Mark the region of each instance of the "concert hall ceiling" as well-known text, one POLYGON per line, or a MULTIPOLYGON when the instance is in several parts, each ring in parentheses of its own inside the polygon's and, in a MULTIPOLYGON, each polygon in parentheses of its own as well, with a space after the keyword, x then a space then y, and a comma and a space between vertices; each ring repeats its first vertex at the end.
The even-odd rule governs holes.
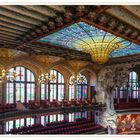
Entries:
POLYGON ((61 48, 62 44, 58 44, 54 42, 48 43, 41 42, 38 40, 44 37, 48 37, 56 33, 56 35, 59 31, 64 30, 79 23, 83 23, 89 26, 94 28, 99 29, 109 35, 109 33, 122 39, 128 40, 132 44, 128 48, 123 47, 124 49, 116 50, 110 53, 109 60, 113 59, 113 62, 119 58, 117 57, 128 55, 139 54, 140 36, 140 6, 138 5, 88 5, 84 6, 84 5, 75 6, 77 5, 61 5, 63 6, 57 5, 0 5, 0 44, 1 48, 7 48, 14 49, 26 52, 26 53, 39 55, 44 54, 58 56, 63 57, 67 59, 74 59, 91 61, 92 58, 89 52, 78 49, 73 50, 72 47, 65 47, 67 48, 62 47, 61 48), (127 49, 132 50, 130 51, 126 53, 127 49))

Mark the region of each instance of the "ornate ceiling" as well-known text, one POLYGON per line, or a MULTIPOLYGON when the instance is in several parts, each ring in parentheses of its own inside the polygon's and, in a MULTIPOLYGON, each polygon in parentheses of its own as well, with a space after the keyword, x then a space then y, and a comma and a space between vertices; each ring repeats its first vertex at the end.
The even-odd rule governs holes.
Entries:
POLYGON ((44 54, 63 57, 67 59, 74 59, 90 61, 91 57, 89 53, 75 50, 67 49, 69 48, 56 47, 56 44, 48 45, 43 43, 37 42, 38 39, 53 33, 80 21, 98 28, 132 42, 140 45, 140 33, 139 29, 140 17, 140 13, 139 6, 124 5, 99 5, 95 6, 91 5, 82 6, 84 5, 77 6, 67 5, 69 6, 47 5, 0 5, 0 46, 3 48, 9 48, 19 50, 27 52, 26 53, 39 55, 44 54))

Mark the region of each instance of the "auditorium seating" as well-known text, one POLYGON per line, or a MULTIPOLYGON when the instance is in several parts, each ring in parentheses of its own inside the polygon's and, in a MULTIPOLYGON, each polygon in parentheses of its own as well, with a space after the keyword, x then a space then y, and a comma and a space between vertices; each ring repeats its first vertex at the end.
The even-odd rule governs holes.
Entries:
POLYGON ((126 99, 120 99, 118 104, 116 100, 114 100, 114 103, 115 109, 129 109, 140 108, 140 103, 138 103, 138 99, 129 99, 129 101, 127 104, 126 99))
POLYGON ((79 119, 74 122, 63 121, 61 122, 54 122, 50 123, 45 126, 43 126, 40 124, 33 125, 29 127, 23 127, 15 129, 13 129, 9 132, 6 134, 80 134, 95 130, 103 128, 101 126, 97 125, 94 124, 96 123, 92 120, 89 120, 84 118, 83 119, 79 119))
POLYGON ((12 111, 15 111, 16 109, 14 104, 1 104, 0 107, 0 113, 12 111))
MULTIPOLYGON (((35 109, 44 108, 44 109, 52 107, 52 108, 61 107, 71 107, 91 105, 95 105, 96 103, 91 101, 88 99, 80 99, 82 100, 73 99, 70 101, 66 99, 64 99, 61 101, 55 100, 55 99, 51 102, 48 100, 41 100, 40 103, 38 101, 34 101, 30 100, 29 101, 28 103, 23 103, 23 104, 27 109, 31 109, 31 110, 35 109)), ((16 110, 15 106, 17 105, 13 104, 3 104, 5 105, 0 105, 0 113, 12 111, 15 111, 16 110)))

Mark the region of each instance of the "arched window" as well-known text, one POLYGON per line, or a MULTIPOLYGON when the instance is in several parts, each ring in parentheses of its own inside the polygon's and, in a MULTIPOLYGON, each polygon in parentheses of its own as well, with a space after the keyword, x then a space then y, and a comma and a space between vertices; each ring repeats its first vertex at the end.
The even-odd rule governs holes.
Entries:
POLYGON ((87 98, 88 92, 88 84, 87 80, 85 76, 81 74, 81 76, 83 76, 85 80, 83 83, 77 83, 76 86, 76 90, 75 92, 75 87, 74 89, 75 85, 73 84, 71 84, 71 81, 70 83, 72 76, 70 77, 69 82, 69 100, 74 99, 75 98, 75 94, 76 94, 76 99, 81 100, 79 99, 87 98))
POLYGON ((72 83, 70 82, 72 77, 72 75, 69 80, 69 102, 70 100, 75 98, 75 91, 74 84, 70 84, 72 83))
POLYGON ((56 80, 52 81, 49 81, 48 84, 41 84, 41 100, 49 99, 47 100, 52 101, 54 100, 52 99, 55 99, 59 101, 63 101, 61 100, 64 99, 64 86, 65 88, 64 80, 64 76, 62 74, 55 70, 51 70, 50 72, 50 76, 52 74, 56 75, 56 80))
POLYGON ((136 72, 132 71, 131 73, 130 71, 129 77, 128 90, 128 94, 129 98, 138 99, 138 89, 139 91, 138 84, 138 76, 136 72))
POLYGON ((12 67, 9 71, 9 72, 13 72, 15 71, 18 75, 14 81, 12 81, 8 80, 6 86, 6 103, 17 103, 15 102, 19 101, 23 103, 28 103, 30 99, 31 100, 35 100, 35 78, 33 73, 28 69, 24 67, 18 66, 13 68, 12 67))
POLYGON ((81 99, 89 97, 88 96, 88 82, 85 76, 83 75, 81 75, 85 77, 85 81, 82 83, 78 83, 76 87, 76 99, 80 100, 81 99))
POLYGON ((118 92, 116 87, 116 89, 115 89, 113 93, 114 93, 114 98, 117 99, 117 98, 122 99, 128 99, 126 98, 131 99, 138 99, 139 90, 138 75, 135 71, 131 71, 129 74, 128 78, 128 82, 127 86, 123 85, 118 89, 118 92))

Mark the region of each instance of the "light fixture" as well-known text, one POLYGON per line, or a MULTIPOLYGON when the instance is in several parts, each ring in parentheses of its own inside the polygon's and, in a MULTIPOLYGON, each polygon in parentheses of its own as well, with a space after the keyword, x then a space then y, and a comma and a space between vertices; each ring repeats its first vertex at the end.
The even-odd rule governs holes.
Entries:
POLYGON ((10 71, 6 73, 6 75, 7 81, 11 81, 12 82, 16 79, 18 75, 16 71, 10 72, 10 71))
POLYGON ((81 84, 85 83, 86 79, 85 76, 79 73, 77 76, 72 75, 70 78, 70 84, 73 84, 71 85, 76 84, 81 84))
POLYGON ((6 73, 4 69, 3 69, 1 70, 0 71, 0 83, 4 82, 3 81, 3 77, 4 78, 6 73))
POLYGON ((38 79, 39 83, 44 84, 49 82, 50 81, 55 81, 56 79, 56 75, 55 74, 51 74, 47 73, 45 74, 41 74, 38 79))

